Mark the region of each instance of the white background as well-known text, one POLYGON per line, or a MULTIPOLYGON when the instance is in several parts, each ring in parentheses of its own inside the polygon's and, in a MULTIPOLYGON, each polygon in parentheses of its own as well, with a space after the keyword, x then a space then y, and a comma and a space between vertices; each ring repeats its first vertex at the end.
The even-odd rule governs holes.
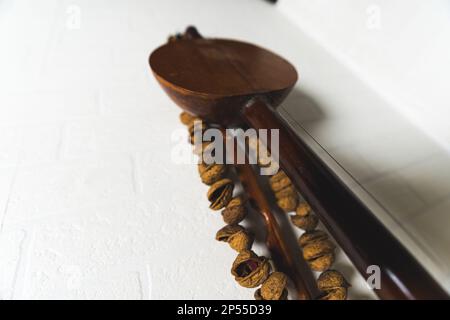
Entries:
POLYGON ((401 0, 341 0, 337 1, 329 0, 308 1, 304 0, 282 0, 279 4, 280 9, 292 19, 303 31, 317 40, 363 79, 391 100, 393 105, 401 109, 402 113, 448 148, 450 144, 450 132, 448 128, 450 91, 447 86, 450 81, 450 44, 448 40, 450 32, 450 2, 445 0, 432 0, 428 1, 416 0, 405 1, 401 0))

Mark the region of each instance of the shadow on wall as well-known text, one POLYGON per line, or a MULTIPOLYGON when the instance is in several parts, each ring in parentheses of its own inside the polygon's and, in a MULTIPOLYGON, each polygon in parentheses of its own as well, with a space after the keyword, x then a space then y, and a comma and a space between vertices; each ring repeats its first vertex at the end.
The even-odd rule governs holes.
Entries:
POLYGON ((408 225, 411 219, 417 218, 449 201, 450 197, 450 155, 433 140, 394 110, 389 113, 391 119, 386 119, 386 112, 380 115, 371 113, 348 114, 337 117, 327 114, 323 111, 330 108, 321 107, 308 93, 295 88, 283 105, 284 109, 294 121, 301 125, 306 132, 325 148, 327 152, 366 192, 373 199, 401 226, 408 225), (338 147, 333 146, 335 141, 341 143, 338 147))
POLYGON ((282 104, 283 108, 292 116, 294 120, 301 124, 307 122, 319 121, 325 118, 325 114, 316 101, 306 93, 298 88, 294 87, 294 88, 282 104))
MULTIPOLYGON (((410 188, 419 185, 425 184, 426 181, 409 180, 405 182, 400 175, 392 174, 396 172, 381 171, 373 178, 376 183, 376 188, 372 187, 372 180, 368 181, 366 191, 371 198, 375 199, 398 224, 400 226, 405 224, 404 218, 423 213, 422 209, 412 212, 406 212, 405 204, 416 203, 417 198, 425 195, 413 191, 418 188, 410 188)), ((292 119, 303 127, 307 127, 307 133, 310 134, 321 143, 320 138, 314 136, 314 132, 320 132, 327 129, 327 135, 333 136, 333 130, 338 130, 334 127, 324 128, 335 120, 323 111, 327 108, 322 108, 307 92, 294 88, 283 104, 283 110, 287 112, 292 119)), ((359 181, 358 176, 361 172, 361 160, 351 147, 346 152, 344 159, 340 153, 336 154, 335 150, 327 148, 327 152, 335 159, 338 164, 342 167, 351 175, 354 180, 358 181, 361 185, 365 185, 366 182, 359 181)), ((389 155, 393 152, 401 154, 408 154, 408 141, 415 138, 408 135, 410 126, 407 126, 401 133, 407 138, 404 145, 400 140, 399 143, 392 142, 392 144, 397 150, 390 151, 387 146, 389 143, 380 151, 385 155, 376 159, 380 161, 376 163, 381 168, 388 168, 392 163, 392 159, 389 155)), ((344 263, 339 258, 334 267, 345 275, 348 279, 352 279, 357 271, 344 263)), ((364 299, 368 298, 364 292, 360 291, 356 289, 349 291, 353 299, 364 299)), ((431 256, 435 256, 423 243, 420 247, 431 256)), ((360 136, 363 132, 351 132, 352 126, 346 134, 354 135, 356 137, 360 136)), ((284 233, 292 234, 292 230, 286 229, 286 224, 281 223, 284 233)), ((383 122, 367 122, 370 125, 383 125, 383 122)), ((367 118, 363 114, 361 121, 366 122, 367 118)), ((419 239, 419 235, 412 235, 412 239, 419 239)), ((336 136, 343 132, 335 132, 336 136)), ((405 232, 410 233, 407 226, 405 232)), ((430 189, 434 189, 432 185, 429 185, 430 189)), ((430 157, 424 161, 430 161, 430 157)), ((423 139, 427 143, 428 139, 423 139)), ((437 178, 434 183, 438 183, 437 178)), ((355 121, 360 120, 356 117, 355 121)), ((433 143, 430 139, 429 144, 433 143)), ((292 241, 292 237, 288 237, 292 241)))
POLYGON ((345 115, 338 118, 328 115, 320 105, 304 91, 295 88, 283 104, 283 108, 296 123, 322 147, 335 161, 342 168, 349 174, 351 179, 363 187, 368 195, 381 205, 390 216, 401 225, 405 222, 405 218, 412 218, 423 214, 424 210, 429 210, 448 200, 450 196, 450 186, 449 155, 444 152, 427 136, 418 129, 392 111, 392 117, 395 121, 385 124, 383 116, 379 118, 372 114, 345 115), (435 195, 430 195, 433 190, 437 190, 435 195), (336 147, 333 142, 339 142, 336 147))

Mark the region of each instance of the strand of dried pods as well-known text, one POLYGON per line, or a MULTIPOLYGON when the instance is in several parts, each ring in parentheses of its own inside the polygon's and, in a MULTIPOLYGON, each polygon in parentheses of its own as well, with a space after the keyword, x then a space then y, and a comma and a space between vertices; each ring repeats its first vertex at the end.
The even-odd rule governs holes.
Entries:
MULTIPOLYGON (((274 194, 277 201, 277 205, 286 213, 295 212, 295 214, 290 215, 290 219, 293 224, 305 232, 299 237, 298 242, 303 252, 303 256, 313 271, 322 272, 317 279, 318 288, 322 293, 319 299, 326 300, 345 300, 347 297, 347 291, 350 285, 340 272, 331 269, 335 259, 335 246, 326 232, 316 229, 319 223, 319 219, 313 212, 311 208, 306 201, 300 201, 298 192, 285 172, 279 169, 277 173, 270 177, 269 181, 270 187, 274 194)), ((260 148, 266 148, 257 138, 250 142, 250 147, 256 149, 258 164, 264 166, 273 161, 267 149, 260 153, 260 148)))
MULTIPOLYGON (((209 165, 201 161, 198 165, 199 174, 203 183, 210 186, 207 195, 212 210, 222 210, 222 219, 227 224, 216 233, 216 240, 228 243, 231 248, 239 253, 238 254, 232 265, 231 272, 237 282, 242 286, 248 288, 255 288, 259 286, 254 295, 256 300, 286 300, 288 295, 287 285, 288 279, 284 273, 276 271, 272 271, 274 268, 268 259, 253 252, 252 247, 254 239, 253 234, 245 228, 238 224, 244 220, 247 214, 246 200, 241 196, 237 196, 233 197, 234 183, 231 179, 227 178, 227 165, 214 163, 209 165)), ((185 112, 180 113, 180 121, 188 127, 190 144, 194 144, 194 153, 203 158, 203 154, 208 150, 208 146, 212 142, 206 142, 196 141, 196 136, 194 133, 194 125, 202 119, 185 112)), ((209 127, 205 122, 197 123, 197 128, 201 128, 202 132, 209 127)))

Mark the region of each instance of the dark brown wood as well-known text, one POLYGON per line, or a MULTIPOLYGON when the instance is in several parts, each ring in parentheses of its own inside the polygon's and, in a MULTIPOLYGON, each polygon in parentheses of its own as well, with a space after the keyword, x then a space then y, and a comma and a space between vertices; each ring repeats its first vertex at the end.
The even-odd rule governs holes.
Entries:
POLYGON ((198 39, 202 38, 202 37, 198 31, 194 26, 188 26, 185 31, 184 35, 183 35, 185 39, 198 39))
POLYGON ((224 125, 239 124, 241 119, 236 117, 241 107, 256 94, 264 95, 271 105, 276 106, 285 98, 297 80, 297 72, 291 64, 277 55, 267 50, 251 44, 232 40, 195 38, 200 34, 189 27, 189 37, 183 36, 179 41, 172 41, 156 49, 149 58, 149 62, 154 75, 163 88, 177 105, 181 105, 189 112, 197 115, 211 123, 220 123, 224 125))
POLYGON ((381 288, 375 291, 381 299, 448 299, 448 295, 405 248, 381 223, 373 214, 343 183, 304 142, 297 137, 270 107, 260 99, 256 99, 245 107, 242 111, 250 126, 255 128, 274 129, 279 129, 280 148, 279 152, 280 164, 287 174, 310 205, 319 216, 321 220, 364 277, 368 278, 367 269, 370 265, 378 265, 381 269, 381 288))
POLYGON ((218 39, 197 39, 183 40, 172 41, 155 50, 150 57, 150 62, 155 73, 160 80, 170 84, 175 90, 186 91, 199 96, 205 95, 222 96, 244 96, 257 93, 263 94, 288 88, 295 84, 297 77, 295 70, 287 61, 270 52, 251 44, 232 40, 218 39))
POLYGON ((425 270, 420 264, 360 201, 308 147, 305 143, 289 130, 285 123, 277 116, 273 109, 281 102, 293 87, 297 79, 295 68, 282 58, 262 48, 236 41, 198 39, 194 31, 190 31, 193 39, 184 39, 166 44, 154 51, 150 57, 150 65, 157 80, 175 103, 188 112, 198 115, 209 122, 220 124, 224 126, 248 124, 255 128, 280 129, 280 161, 283 168, 319 216, 363 276, 367 277, 366 268, 370 265, 378 265, 381 269, 382 287, 375 292, 383 299, 449 299, 448 295, 425 270))
MULTIPOLYGON (((235 164, 234 166, 239 176, 240 181, 254 208, 261 216, 266 227, 266 245, 278 270, 287 274, 292 280, 297 290, 297 298, 300 300, 316 299, 320 295, 314 276, 301 255, 294 256, 281 231, 278 223, 272 211, 266 195, 262 189, 260 184, 258 175, 254 170, 247 160, 245 164, 235 164)), ((237 157, 237 152, 234 152, 234 156, 237 157)), ((222 130, 225 139, 225 131, 222 130)), ((238 148, 237 144, 233 144, 238 148)))

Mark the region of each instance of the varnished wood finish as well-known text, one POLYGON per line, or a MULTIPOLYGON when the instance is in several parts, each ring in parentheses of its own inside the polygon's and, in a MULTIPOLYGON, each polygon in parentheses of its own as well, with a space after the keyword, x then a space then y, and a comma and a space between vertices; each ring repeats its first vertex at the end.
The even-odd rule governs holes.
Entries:
MULTIPOLYGON (((266 195, 261 188, 258 175, 253 169, 251 164, 246 163, 233 165, 236 169, 243 187, 250 200, 253 207, 261 216, 266 227, 266 245, 278 270, 287 274, 292 280, 297 290, 297 298, 300 300, 306 300, 313 299, 319 296, 319 291, 314 277, 306 262, 301 255, 295 258, 281 231, 278 223, 272 211, 266 195)), ((234 152, 234 156, 237 157, 237 152, 234 152)), ((223 135, 225 138, 225 133, 223 129, 223 135)), ((233 144, 238 148, 237 144, 233 144)))
POLYGON ((280 57, 266 50, 250 44, 233 40, 217 39, 201 39, 172 41, 160 47, 153 52, 150 58, 150 63, 156 75, 164 81, 171 84, 175 90, 186 91, 200 96, 204 95, 220 97, 225 96, 245 96, 251 94, 263 94, 292 87, 297 80, 297 74, 292 65, 280 57))
POLYGON ((297 80, 297 73, 294 67, 284 59, 269 51, 251 44, 232 40, 195 38, 200 35, 191 28, 179 41, 171 41, 155 50, 149 58, 150 65, 156 78, 163 88, 174 101, 191 113, 198 115, 209 122, 229 125, 238 124, 240 119, 235 117, 242 105, 256 94, 264 95, 273 106, 277 106, 287 95, 297 80))
POLYGON ((255 128, 280 129, 280 161, 282 167, 319 216, 363 276, 367 277, 366 268, 370 265, 378 265, 381 269, 382 287, 375 291, 381 299, 449 299, 448 295, 426 271, 423 267, 398 241, 360 201, 308 147, 303 141, 289 130, 287 126, 276 114, 273 109, 283 100, 295 83, 297 76, 295 69, 286 66, 286 61, 271 53, 263 53, 264 49, 233 42, 213 40, 206 42, 197 38, 198 32, 190 30, 189 35, 183 37, 180 45, 166 45, 162 50, 168 54, 150 57, 150 64, 156 77, 166 92, 180 107, 211 122, 220 124, 225 127, 234 124, 244 125, 246 123, 255 128), (229 45, 235 49, 246 48, 246 53, 239 57, 239 50, 235 51, 231 50, 236 63, 228 61, 227 51, 223 48, 229 45), (198 52, 193 46, 204 45, 207 53, 215 44, 219 46, 211 54, 198 52), (189 78, 179 74, 182 70, 189 70, 189 78), (273 64, 264 60, 274 58, 274 69, 267 68, 273 64), (264 57, 262 64, 254 63, 259 60, 260 55, 264 57), (268 77, 271 81, 265 82, 258 77, 268 77), (179 67, 178 71, 170 67, 171 63, 179 67), (194 54, 191 61, 190 56, 180 57, 185 54, 194 54), (181 66, 179 61, 183 61, 190 66, 181 66), (230 78, 237 82, 230 84, 230 78), (216 72, 215 64, 221 72, 216 72), (246 71, 250 71, 251 76, 247 76, 246 71), (253 80, 255 89, 251 90, 253 80), (217 57, 224 50, 223 56, 217 57), (225 71, 226 64, 230 70, 225 71), (200 73, 194 71, 199 67, 200 73), (248 62, 250 69, 245 66, 248 62))

